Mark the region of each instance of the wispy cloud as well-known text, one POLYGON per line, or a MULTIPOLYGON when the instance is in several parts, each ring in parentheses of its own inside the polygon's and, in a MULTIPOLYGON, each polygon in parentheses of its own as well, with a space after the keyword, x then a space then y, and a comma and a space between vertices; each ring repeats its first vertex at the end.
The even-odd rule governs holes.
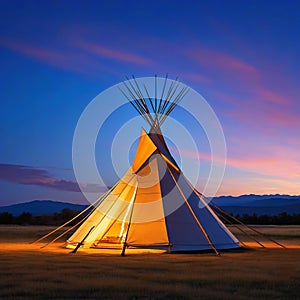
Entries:
POLYGON ((274 89, 269 87, 270 83, 267 82, 271 79, 269 72, 258 68, 245 60, 233 55, 212 48, 198 47, 186 47, 183 54, 191 61, 197 64, 204 73, 209 73, 215 70, 214 74, 214 78, 219 78, 225 80, 233 93, 242 91, 245 94, 252 94, 254 99, 256 99, 261 102, 263 101, 267 103, 280 104, 285 105, 291 102, 291 101, 286 93, 279 92, 274 89), (230 84, 229 80, 234 80, 234 85, 230 84), (246 87, 249 91, 245 90, 246 87))
POLYGON ((25 42, 15 41, 4 39, 0 42, 0 46, 4 47, 8 49, 29 57, 36 60, 57 68, 90 76, 95 75, 100 71, 105 71, 111 73, 117 73, 112 67, 105 64, 96 59, 91 57, 88 53, 83 53, 73 48, 68 47, 64 49, 48 47, 32 44, 25 42))
POLYGON ((282 95, 271 90, 270 89, 258 86, 256 86, 257 90, 257 94, 261 99, 277 104, 284 104, 284 105, 290 102, 288 96, 286 95, 282 95))
POLYGON ((265 155, 241 158, 227 158, 227 165, 233 167, 243 170, 255 172, 255 173, 265 175, 274 176, 274 178, 289 179, 296 178, 300 179, 300 163, 291 159, 287 157, 285 158, 274 155, 265 155))
POLYGON ((99 43, 94 43, 86 41, 80 40, 76 40, 74 44, 79 48, 85 51, 90 54, 92 54, 98 56, 102 58, 109 59, 116 61, 128 63, 131 63, 139 65, 150 65, 154 63, 149 59, 140 55, 136 54, 132 52, 124 51, 110 47, 105 46, 99 43))
MULTIPOLYGON (((52 188, 58 190, 75 192, 79 192, 81 191, 77 182, 75 181, 68 180, 56 178, 50 174, 47 170, 33 167, 29 166, 10 164, 0 164, 0 180, 3 181, 19 184, 40 186, 45 187, 52 188)), ((95 184, 85 184, 87 185, 82 185, 87 192, 102 192, 107 189, 102 186, 95 184)))
POLYGON ((275 178, 270 178, 255 176, 241 176, 237 177, 225 177, 219 190, 217 195, 231 195, 254 194, 282 194, 299 195, 300 186, 299 181, 295 180, 275 178))
POLYGON ((155 64, 150 59, 133 52, 121 50, 98 43, 91 42, 78 39, 73 39, 67 40, 61 43, 60 47, 47 46, 21 41, 16 41, 8 39, 2 39, 0 42, 0 46, 57 68, 91 76, 99 74, 100 71, 104 71, 113 74, 120 74, 120 71, 117 71, 112 63, 118 63, 122 62, 130 65, 134 64, 140 66, 149 66, 155 64))
POLYGON ((15 183, 29 185, 35 185, 48 187, 53 188, 60 190, 79 192, 80 190, 78 185, 76 182, 67 180, 59 179, 51 177, 48 171, 41 169, 36 168, 29 166, 9 164, 0 164, 0 180, 15 183))
MULTIPOLYGON (((260 152, 249 153, 243 151, 239 154, 237 153, 233 156, 231 155, 227 157, 226 162, 224 159, 217 156, 212 156, 211 153, 201 152, 197 152, 186 149, 180 149, 181 156, 196 160, 202 160, 216 163, 217 164, 222 164, 226 163, 227 166, 236 168, 245 171, 268 176, 273 176, 274 178, 289 179, 297 178, 300 179, 300 162, 298 156, 298 150, 291 148, 282 146, 282 147, 275 146, 271 149, 266 148, 267 146, 260 145, 260 152)), ((170 151, 177 151, 170 146, 170 151)))
POLYGON ((246 78, 256 79, 260 77, 260 74, 255 67, 248 63, 238 58, 225 53, 214 49, 210 49, 202 47, 198 47, 194 48, 186 49, 187 56, 192 60, 204 66, 207 66, 212 68, 216 68, 223 71, 227 73, 232 73, 237 74, 237 76, 243 75, 246 78))
MULTIPOLYGON (((283 98, 279 97, 275 103, 275 98, 269 103, 263 95, 259 96, 247 97, 240 99, 228 95, 219 97, 232 105, 229 110, 227 108, 225 112, 228 117, 232 118, 240 124, 243 125, 249 126, 249 130, 251 128, 259 129, 261 133, 266 131, 269 135, 272 130, 276 135, 283 127, 289 130, 295 127, 300 127, 300 120, 297 111, 293 111, 293 105, 283 104, 283 99, 281 103, 279 100, 283 98)), ((289 102, 288 98, 285 102, 289 102)))

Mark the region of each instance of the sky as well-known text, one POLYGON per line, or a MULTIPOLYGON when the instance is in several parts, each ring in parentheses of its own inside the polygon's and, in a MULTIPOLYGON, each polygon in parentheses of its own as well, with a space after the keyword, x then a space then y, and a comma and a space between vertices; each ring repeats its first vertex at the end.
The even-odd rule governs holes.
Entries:
MULTIPOLYGON (((156 75, 164 77, 167 72, 173 80, 179 75, 179 80, 194 89, 206 99, 218 117, 223 129, 227 147, 227 165, 223 181, 217 195, 265 194, 300 194, 300 103, 299 98, 300 58, 300 20, 299 15, 300 3, 295 1, 79 1, 12 1, 0 0, 0 102, 0 205, 47 199, 85 204, 85 199, 76 183, 72 163, 72 141, 77 122, 82 112, 92 99, 104 90, 124 80, 126 76, 147 77, 156 75)), ((103 143, 97 144, 96 152, 99 157, 107 152, 103 143)), ((188 159, 195 159, 195 155, 188 149, 182 149, 188 159)), ((141 128, 133 128, 137 139, 141 128)), ((116 179, 113 175, 108 181, 112 185, 116 179)), ((209 160, 208 155, 202 155, 202 160, 209 160)), ((201 192, 201 181, 197 185, 201 192)), ((133 139, 132 152, 136 143, 133 139)), ((191 128, 191 134, 198 135, 191 128)), ((133 109, 128 115, 135 114, 133 109)))

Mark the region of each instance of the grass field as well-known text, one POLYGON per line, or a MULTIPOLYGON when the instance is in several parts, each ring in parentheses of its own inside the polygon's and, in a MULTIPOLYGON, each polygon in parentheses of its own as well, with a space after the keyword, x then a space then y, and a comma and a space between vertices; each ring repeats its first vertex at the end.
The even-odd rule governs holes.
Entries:
MULTIPOLYGON (((219 257, 212 253, 192 254, 173 254, 146 252, 137 254, 129 251, 125 257, 119 257, 120 251, 80 250, 75 254, 69 254, 70 250, 61 247, 62 243, 56 243, 46 248, 40 249, 41 244, 32 245, 28 243, 52 228, 46 227, 37 227, 0 226, 0 299, 178 299, 300 299, 300 226, 257 227, 263 232, 285 244, 289 248, 283 249, 274 246, 270 243, 265 243, 267 249, 256 246, 252 249, 224 253, 219 257)), ((250 241, 236 232, 238 236, 250 245, 250 241)))

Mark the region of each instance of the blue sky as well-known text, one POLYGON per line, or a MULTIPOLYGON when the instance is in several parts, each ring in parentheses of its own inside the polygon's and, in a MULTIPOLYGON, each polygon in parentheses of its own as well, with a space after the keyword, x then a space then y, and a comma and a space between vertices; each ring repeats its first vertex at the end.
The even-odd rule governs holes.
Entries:
POLYGON ((180 80, 202 94, 217 114, 223 127, 228 149, 227 168, 223 183, 218 194, 235 195, 247 193, 267 194, 271 193, 300 194, 300 158, 298 152, 300 141, 299 66, 300 41, 299 37, 300 25, 299 13, 300 5, 297 1, 156 1, 149 2, 143 1, 8 1, 2 0, 0 14, 1 109, 0 114, 0 186, 1 190, 0 201, 2 205, 38 199, 49 199, 82 203, 84 199, 77 187, 72 169, 72 138, 79 117, 88 103, 103 90, 133 74, 137 77, 169 74, 172 79, 179 75, 180 80))

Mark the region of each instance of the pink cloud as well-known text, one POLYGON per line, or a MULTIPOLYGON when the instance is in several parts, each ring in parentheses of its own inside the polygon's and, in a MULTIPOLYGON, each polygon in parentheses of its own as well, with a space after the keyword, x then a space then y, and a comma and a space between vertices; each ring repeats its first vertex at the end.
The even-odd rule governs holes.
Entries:
POLYGON ((298 127, 300 126, 300 122, 299 115, 285 109, 276 109, 272 108, 271 107, 270 112, 268 115, 268 121, 275 126, 281 126, 290 127, 290 128, 294 126, 298 127))
POLYGON ((280 194, 299 195, 300 186, 299 182, 295 181, 287 180, 283 179, 259 177, 260 176, 252 177, 248 177, 242 178, 239 176, 234 177, 225 177, 217 194, 218 195, 232 195, 236 196, 244 194, 280 194))
MULTIPOLYGON (((291 106, 273 103, 274 104, 268 103, 262 100, 256 99, 254 98, 251 102, 251 99, 234 100, 234 97, 229 97, 230 101, 235 107, 229 109, 225 112, 228 117, 232 118, 237 121, 241 125, 246 125, 250 131, 254 129, 259 131, 258 133, 274 134, 278 135, 278 131, 282 129, 283 127, 290 131, 294 128, 300 126, 300 119, 297 112, 294 111, 291 106)), ((229 99, 223 98, 227 100, 229 99)))
POLYGON ((170 145, 168 148, 172 153, 175 153, 180 155, 186 157, 198 160, 198 159, 211 160, 212 158, 210 153, 204 152, 199 152, 201 151, 195 152, 194 150, 184 149, 178 149, 170 145))
MULTIPOLYGON (((197 160, 214 161, 214 163, 221 164, 226 163, 227 166, 250 172, 267 176, 271 176, 284 179, 300 178, 300 163, 298 150, 290 147, 267 145, 258 145, 260 152, 256 151, 255 153, 240 151, 244 154, 234 154, 236 156, 228 155, 226 162, 221 158, 216 156, 212 157, 211 153, 201 152, 197 152, 185 149, 180 149, 181 156, 197 160)), ((173 151, 172 146, 169 150, 173 151)))
POLYGON ((258 174, 269 176, 274 178, 287 180, 288 179, 296 179, 300 180, 300 162, 298 149, 282 143, 275 143, 271 141, 258 141, 256 144, 254 140, 246 142, 241 139, 240 144, 245 146, 233 155, 229 155, 227 161, 227 165, 243 170, 254 172, 258 174), (252 149, 257 149, 256 151, 252 151, 252 149))
POLYGON ((287 158, 279 157, 274 155, 273 157, 266 156, 246 158, 245 159, 229 158, 227 160, 227 165, 233 167, 244 170, 254 172, 258 174, 272 176, 276 178, 282 178, 286 179, 299 178, 300 180, 300 162, 287 158))
POLYGON ((270 90, 262 87, 256 87, 258 88, 256 91, 257 95, 261 98, 268 101, 272 102, 276 104, 287 104, 289 101, 288 97, 286 96, 281 95, 270 90))
POLYGON ((213 76, 220 76, 221 74, 220 80, 228 82, 228 80, 235 80, 233 88, 231 82, 230 85, 231 89, 246 94, 252 94, 257 101, 264 101, 280 105, 288 104, 292 102, 290 98, 286 93, 286 89, 284 89, 284 93, 275 91, 276 86, 270 89, 269 87, 270 83, 266 82, 270 79, 270 75, 263 71, 255 67, 251 64, 239 58, 214 49, 210 49, 202 47, 198 47, 194 48, 185 49, 185 55, 193 62, 199 63, 200 68, 204 66, 210 68, 205 70, 205 72, 210 72, 215 69, 219 72, 213 76))
POLYGON ((89 76, 98 74, 100 70, 104 70, 111 73, 119 73, 111 68, 90 57, 89 55, 76 52, 69 50, 65 50, 49 48, 18 42, 6 40, 2 40, 0 44, 2 46, 21 54, 25 55, 34 59, 55 67, 66 70, 84 74, 89 76))
POLYGON ((71 57, 66 53, 60 52, 52 49, 48 49, 17 42, 10 41, 6 40, 7 41, 1 43, 3 47, 9 48, 9 49, 36 59, 57 67, 58 66, 62 67, 66 65, 71 59, 71 57))
MULTIPOLYGON (((247 193, 265 194, 272 193, 284 193, 294 195, 298 195, 300 190, 300 163, 297 149, 282 146, 273 147, 269 145, 261 145, 260 150, 264 153, 248 153, 242 152, 234 157, 229 155, 226 162, 227 170, 220 189, 217 195, 239 195, 247 193), (243 176, 240 175, 242 171, 243 176)), ((210 162, 212 158, 210 153, 200 152, 196 152, 184 149, 179 149, 183 160, 186 157, 197 160, 199 159, 210 162)), ((224 162, 220 157, 214 157, 214 161, 217 165, 224 162)), ((198 182, 201 190, 203 182, 198 182)), ((171 151, 175 149, 170 148, 171 151)))
POLYGON ((150 65, 152 64, 151 60, 136 54, 126 52, 103 46, 104 45, 89 42, 81 41, 77 41, 76 40, 75 45, 81 49, 87 51, 87 52, 101 57, 123 62, 128 63, 133 63, 139 65, 150 65))
MULTIPOLYGON (((295 110, 296 102, 295 96, 291 96, 286 87, 281 87, 278 84, 272 85, 272 74, 269 74, 269 68, 262 70, 256 68, 250 64, 236 57, 211 49, 197 47, 185 50, 188 56, 201 66, 205 66, 211 68, 206 71, 210 73, 212 69, 217 69, 219 73, 215 74, 215 76, 221 75, 220 79, 229 86, 231 92, 224 93, 217 89, 213 92, 219 97, 231 106, 222 110, 229 116, 242 124, 248 124, 253 127, 268 133, 272 131, 277 132, 283 127, 287 128, 289 127, 300 126, 299 111, 295 110), (234 79, 234 85, 231 84, 234 79)), ((279 74, 275 73, 276 81, 279 74)))
MULTIPOLYGON (((81 191, 77 182, 53 177, 47 170, 29 166, 10 164, 0 164, 0 181, 4 181, 18 184, 39 186, 46 187, 58 190, 75 192, 79 192, 81 191)), ((106 187, 96 184, 80 184, 81 188, 88 192, 97 192, 101 193, 107 190, 106 187)))
MULTIPOLYGON (((287 133, 300 126, 300 121, 299 114, 297 110, 297 106, 293 105, 294 99, 289 98, 288 95, 284 96, 273 92, 267 89, 258 86, 255 88, 249 89, 252 93, 244 93, 244 95, 239 98, 234 93, 222 92, 217 90, 212 92, 216 97, 225 103, 230 104, 222 108, 221 114, 229 119, 230 119, 229 126, 234 121, 239 124, 239 128, 247 128, 247 133, 256 131, 257 135, 267 134, 276 135, 278 136, 278 132, 284 128, 287 133)), ((233 130, 237 130, 236 126, 233 130)))
POLYGON ((48 187, 53 188, 60 190, 79 192, 80 190, 77 182, 68 180, 53 178, 46 170, 37 168, 31 166, 27 166, 10 164, 0 164, 0 180, 15 183, 27 185, 32 185, 48 187))
POLYGON ((202 48, 195 48, 187 50, 187 54, 192 60, 197 62, 203 65, 216 68, 230 73, 235 72, 238 76, 242 74, 247 78, 256 79, 260 78, 261 74, 257 70, 256 68, 240 59, 237 58, 216 50, 214 49, 209 49, 201 47, 202 48))

